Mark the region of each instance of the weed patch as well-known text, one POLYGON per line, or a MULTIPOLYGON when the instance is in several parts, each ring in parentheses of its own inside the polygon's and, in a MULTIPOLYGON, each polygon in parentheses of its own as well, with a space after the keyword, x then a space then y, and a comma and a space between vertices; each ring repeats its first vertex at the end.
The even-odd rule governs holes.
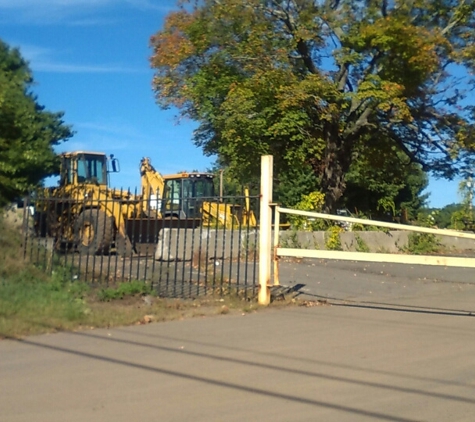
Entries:
POLYGON ((370 252, 370 249, 366 242, 359 236, 356 234, 355 233, 356 247, 356 251, 359 252, 363 252, 367 253, 370 252))
POLYGON ((5 337, 38 333, 49 331, 49 327, 53 326, 57 329, 72 329, 81 320, 88 314, 88 307, 84 298, 89 289, 86 284, 66 282, 61 276, 54 274, 48 279, 33 268, 27 268, 21 272, 4 280, 0 284, 0 337, 5 337))
POLYGON ((301 244, 298 238, 298 232, 295 230, 291 230, 290 232, 286 232, 284 237, 281 240, 281 247, 286 248, 301 248, 301 244))
MULTIPOLYGON (((113 286, 93 288, 89 285, 78 280, 72 280, 75 268, 62 266, 61 262, 52 258, 46 268, 39 268, 29 259, 29 254, 24 258, 21 233, 4 222, 0 217, 0 338, 13 338, 49 332, 76 330, 150 323, 202 316, 221 315, 235 312, 246 313, 262 309, 255 301, 238 295, 238 289, 229 282, 223 279, 223 286, 214 286, 209 292, 230 296, 218 299, 208 296, 193 300, 163 299, 155 296, 149 283, 134 281, 118 284, 113 286)), ((42 254, 49 252, 45 248, 37 251, 42 254)), ((283 306, 280 302, 276 306, 283 306)))
POLYGON ((341 242, 340 234, 343 230, 341 227, 337 226, 332 226, 326 231, 325 236, 325 245, 328 250, 334 250, 339 251, 343 250, 341 242))
POLYGON ((153 292, 150 284, 144 282, 134 281, 129 282, 124 282, 120 283, 115 287, 109 287, 104 289, 100 289, 97 293, 97 297, 99 301, 106 302, 113 300, 124 299, 125 297, 129 297, 145 295, 151 295, 153 292))
POLYGON ((438 237, 434 234, 426 233, 411 233, 408 238, 408 242, 407 246, 402 250, 405 252, 415 254, 428 254, 440 252, 442 247, 438 237))

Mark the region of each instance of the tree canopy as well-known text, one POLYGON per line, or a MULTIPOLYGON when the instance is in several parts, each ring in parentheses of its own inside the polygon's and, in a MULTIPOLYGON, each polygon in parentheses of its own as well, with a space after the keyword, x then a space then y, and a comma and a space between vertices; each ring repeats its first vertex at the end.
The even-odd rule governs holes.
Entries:
POLYGON ((454 177, 464 159, 471 157, 474 146, 473 129, 475 107, 466 99, 473 87, 472 73, 475 62, 475 2, 459 0, 184 0, 179 8, 167 16, 164 27, 150 39, 153 50, 151 65, 155 70, 153 86, 160 107, 178 106, 180 114, 200 122, 193 141, 208 154, 217 154, 234 172, 243 176, 258 172, 260 154, 273 154, 277 169, 310 167, 326 196, 325 210, 333 210, 347 187, 345 177, 359 153, 372 140, 371 148, 402 157, 404 162, 416 163, 426 172, 431 171, 435 176, 454 177))
POLYGON ((59 161, 53 150, 53 146, 72 137, 71 128, 62 121, 63 113, 54 113, 46 111, 42 105, 38 104, 36 96, 31 92, 33 77, 28 65, 17 49, 11 49, 7 44, 0 40, 0 205, 13 200, 41 182, 43 178, 56 173, 59 168, 59 161))
POLYGON ((352 212, 362 213, 366 215, 381 218, 394 217, 400 213, 403 221, 407 219, 412 220, 416 218, 419 210, 423 207, 429 195, 422 193, 428 184, 428 178, 419 164, 411 162, 405 154, 390 140, 382 138, 371 138, 361 143, 356 151, 358 156, 353 161, 345 177, 347 187, 341 203, 352 212))

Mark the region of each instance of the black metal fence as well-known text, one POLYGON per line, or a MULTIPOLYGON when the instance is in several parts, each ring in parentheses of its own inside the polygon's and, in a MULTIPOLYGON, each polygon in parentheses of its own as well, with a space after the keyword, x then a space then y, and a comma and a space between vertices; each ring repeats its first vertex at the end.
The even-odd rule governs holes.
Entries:
POLYGON ((106 285, 135 280, 147 282, 163 297, 190 298, 213 293, 218 295, 235 294, 246 297, 254 296, 257 291, 258 197, 190 198, 182 198, 164 201, 157 198, 144 200, 142 196, 125 191, 93 189, 87 192, 80 190, 66 192, 51 189, 34 193, 27 201, 24 216, 24 256, 46 271, 64 270, 72 279, 84 281, 96 285, 106 285))

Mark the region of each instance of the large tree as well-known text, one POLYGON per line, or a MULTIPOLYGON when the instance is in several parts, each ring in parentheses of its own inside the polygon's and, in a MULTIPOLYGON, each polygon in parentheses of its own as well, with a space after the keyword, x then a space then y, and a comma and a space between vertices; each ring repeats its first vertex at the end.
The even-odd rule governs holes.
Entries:
POLYGON ((348 172, 345 177, 347 188, 342 198, 342 204, 352 212, 358 212, 380 218, 393 217, 400 213, 403 220, 416 218, 419 211, 424 205, 430 195, 422 193, 428 184, 428 178, 419 164, 411 162, 392 140, 380 137, 376 139, 364 139, 356 149, 357 158, 353 160, 348 172))
POLYGON ((18 50, 10 48, 7 44, 0 40, 0 206, 13 200, 39 184, 44 177, 54 174, 59 169, 57 156, 53 150, 53 146, 72 137, 71 128, 63 123, 62 119, 63 113, 54 113, 46 111, 37 101, 36 97, 31 90, 33 82, 32 72, 18 50))
POLYGON ((460 156, 470 156, 473 148, 473 126, 474 108, 465 98, 474 85, 470 76, 475 62, 475 2, 461 0, 184 0, 180 9, 167 15, 164 28, 151 38, 153 53, 150 63, 155 70, 153 86, 160 107, 177 106, 181 114, 199 122, 194 141, 209 154, 216 154, 236 172, 244 176, 258 172, 260 154, 274 154, 277 170, 310 166, 326 196, 325 210, 334 210, 346 187, 345 177, 356 157, 363 141, 383 139, 382 143, 374 142, 372 148, 395 154, 404 154, 409 161, 438 176, 451 177, 457 172, 460 156))

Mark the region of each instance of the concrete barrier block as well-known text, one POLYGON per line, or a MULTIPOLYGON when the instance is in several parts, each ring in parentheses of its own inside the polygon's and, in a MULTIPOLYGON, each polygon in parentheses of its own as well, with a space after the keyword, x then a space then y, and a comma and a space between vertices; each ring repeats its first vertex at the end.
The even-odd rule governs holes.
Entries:
POLYGON ((222 259, 232 259, 246 253, 254 252, 257 248, 258 240, 258 234, 257 230, 209 230, 205 228, 199 228, 195 229, 165 229, 161 230, 155 253, 155 259, 168 261, 173 260, 188 260, 197 259, 201 260, 222 259))

